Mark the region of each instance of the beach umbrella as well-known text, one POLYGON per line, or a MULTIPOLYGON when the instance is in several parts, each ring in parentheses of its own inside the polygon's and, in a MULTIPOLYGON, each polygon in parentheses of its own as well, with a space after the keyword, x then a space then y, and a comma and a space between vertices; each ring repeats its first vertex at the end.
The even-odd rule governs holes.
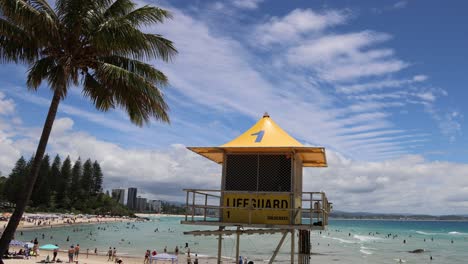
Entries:
POLYGON ((39 249, 47 250, 51 250, 58 249, 59 247, 52 244, 45 244, 47 245, 40 246, 39 249))
POLYGON ((21 246, 21 247, 25 245, 25 243, 21 241, 17 240, 11 240, 10 245, 11 246, 21 246))
POLYGON ((23 244, 25 245, 29 248, 33 248, 34 244, 30 242, 25 243, 23 244))

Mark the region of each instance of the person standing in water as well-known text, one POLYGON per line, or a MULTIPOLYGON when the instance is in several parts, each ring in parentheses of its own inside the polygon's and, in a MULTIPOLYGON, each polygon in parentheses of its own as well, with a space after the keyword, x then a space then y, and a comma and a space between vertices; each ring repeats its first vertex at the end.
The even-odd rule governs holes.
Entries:
POLYGON ((117 260, 116 252, 116 248, 114 246, 112 254, 112 260, 116 262, 117 260))
POLYGON ((75 248, 75 254, 74 252, 75 258, 77 261, 78 259, 80 247, 78 243, 75 248))
POLYGON ((110 246, 109 249, 107 253, 108 259, 107 261, 110 261, 112 257, 112 249, 110 246))
POLYGON ((74 254, 75 250, 74 251, 74 246, 72 245, 69 249, 68 251, 69 263, 72 263, 73 261, 74 254))

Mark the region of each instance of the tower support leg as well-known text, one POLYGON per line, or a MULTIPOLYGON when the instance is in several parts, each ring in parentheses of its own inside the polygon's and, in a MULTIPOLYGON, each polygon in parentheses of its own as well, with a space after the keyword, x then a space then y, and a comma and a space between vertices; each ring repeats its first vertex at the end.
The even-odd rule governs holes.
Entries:
POLYGON ((301 264, 309 264, 310 262, 310 256, 311 250, 310 252, 311 247, 310 238, 310 230, 299 230, 299 246, 298 244, 299 250, 298 263, 301 264))
MULTIPOLYGON (((220 264, 221 264, 222 252, 222 232, 220 232, 218 238, 218 258, 217 263, 220 264)), ((224 228, 224 226, 220 226, 219 229, 219 231, 222 231, 224 228)))
POLYGON ((236 263, 239 263, 239 257, 240 253, 239 255, 240 245, 240 227, 237 227, 236 238, 236 263))
POLYGON ((294 264, 295 252, 295 231, 293 228, 291 231, 291 264, 294 264))
POLYGON ((288 234, 288 232, 284 232, 282 237, 277 247, 274 252, 272 257, 271 258, 269 262, 269 264, 272 264, 274 261, 276 257, 276 256, 280 249, 284 241, 288 234))

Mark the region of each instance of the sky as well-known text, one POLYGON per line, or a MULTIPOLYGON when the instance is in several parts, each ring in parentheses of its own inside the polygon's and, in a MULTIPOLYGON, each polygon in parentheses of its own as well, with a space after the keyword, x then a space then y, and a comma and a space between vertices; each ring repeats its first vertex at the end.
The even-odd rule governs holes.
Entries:
MULTIPOLYGON (((200 1, 138 1, 139 5, 156 5, 171 11, 174 17, 165 23, 149 27, 145 31, 160 34, 173 41, 179 53, 170 64, 155 60, 150 62, 169 77, 169 85, 162 90, 170 107, 171 125, 153 121, 142 128, 132 125, 125 113, 119 109, 104 113, 97 111, 81 93, 80 87, 74 87, 60 106, 47 151, 50 155, 97 160, 104 170, 104 189, 138 187, 140 195, 154 199, 184 201, 183 188, 220 189, 221 167, 187 150, 186 146, 218 146, 231 140, 253 125, 266 112, 286 131, 305 145, 326 147, 328 168, 304 168, 304 191, 325 191, 336 210, 386 213, 468 214, 468 141, 465 131, 468 93, 465 87, 468 80, 467 70, 468 18, 465 13, 468 3, 454 0, 449 4, 438 1, 284 1, 262 0, 200 1)), ((36 92, 28 91, 24 82, 28 65, 2 64, 0 70, 0 171, 7 176, 20 156, 30 157, 35 150, 51 97, 50 89, 45 84, 36 92)))

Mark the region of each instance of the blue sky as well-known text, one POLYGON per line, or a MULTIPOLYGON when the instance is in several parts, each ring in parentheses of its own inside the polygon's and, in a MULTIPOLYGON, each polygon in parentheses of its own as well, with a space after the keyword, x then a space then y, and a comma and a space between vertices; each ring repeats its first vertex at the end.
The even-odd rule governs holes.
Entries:
MULTIPOLYGON (((68 97, 61 105, 48 151, 65 155, 88 157, 101 161, 106 172, 106 188, 137 186, 149 197, 180 200, 182 187, 219 186, 220 168, 185 150, 185 146, 214 146, 223 144, 251 126, 267 111, 276 122, 304 144, 326 147, 330 166, 323 170, 307 170, 309 190, 325 190, 340 210, 411 212, 432 213, 434 208, 439 208, 438 213, 468 213, 468 141, 465 134, 467 106, 466 102, 467 34, 466 2, 460 1, 447 4, 434 1, 303 1, 234 0, 230 1, 139 1, 140 4, 155 4, 173 11, 174 18, 166 23, 145 30, 161 34, 174 41, 179 53, 172 63, 151 62, 169 76, 170 85, 163 90, 171 109, 171 125, 152 123, 142 128, 135 127, 121 110, 100 113, 81 95, 79 87, 72 89, 68 97), (359 207, 364 201, 369 203, 368 209, 359 207)), ((3 64, 0 71, 0 171, 8 175, 15 160, 21 155, 29 156, 33 152, 51 95, 46 85, 36 93, 28 92, 25 86, 26 65, 3 64)))

